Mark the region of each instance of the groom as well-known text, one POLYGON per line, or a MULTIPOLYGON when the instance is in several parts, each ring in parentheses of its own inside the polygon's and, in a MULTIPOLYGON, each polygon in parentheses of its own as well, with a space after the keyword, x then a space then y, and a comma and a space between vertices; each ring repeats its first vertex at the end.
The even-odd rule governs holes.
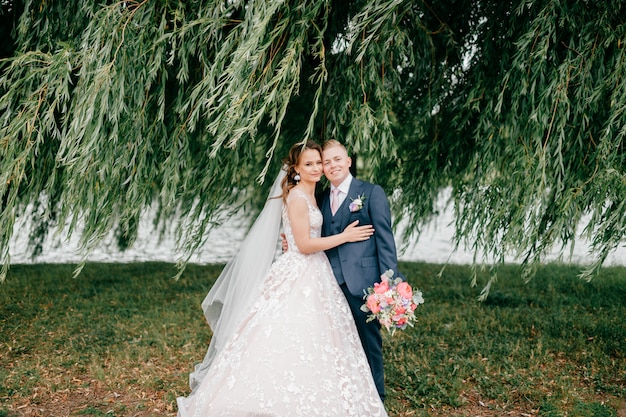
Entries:
POLYGON ((359 180, 353 177, 350 172, 352 161, 343 145, 332 138, 324 143, 322 159, 323 172, 332 185, 318 196, 318 203, 323 215, 322 235, 327 236, 339 233, 348 225, 356 220, 362 225, 373 224, 375 232, 371 239, 360 242, 347 243, 326 251, 335 276, 350 306, 361 341, 370 366, 379 395, 383 401, 385 397, 384 386, 384 373, 380 324, 376 321, 366 322, 368 314, 360 310, 363 303, 364 290, 380 281, 380 275, 390 268, 394 271, 394 275, 398 275, 396 248, 391 226, 391 215, 388 200, 381 186, 359 180))

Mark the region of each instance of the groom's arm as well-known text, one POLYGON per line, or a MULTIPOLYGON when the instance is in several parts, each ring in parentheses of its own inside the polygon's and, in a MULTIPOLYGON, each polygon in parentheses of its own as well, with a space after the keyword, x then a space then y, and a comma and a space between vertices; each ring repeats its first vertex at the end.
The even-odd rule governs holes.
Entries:
POLYGON ((374 185, 370 197, 371 198, 369 206, 370 212, 370 216, 375 232, 373 236, 376 241, 377 254, 379 263, 380 275, 389 269, 393 269, 395 275, 399 275, 397 264, 397 256, 396 247, 391 222, 391 213, 389 203, 384 190, 378 185, 374 185))

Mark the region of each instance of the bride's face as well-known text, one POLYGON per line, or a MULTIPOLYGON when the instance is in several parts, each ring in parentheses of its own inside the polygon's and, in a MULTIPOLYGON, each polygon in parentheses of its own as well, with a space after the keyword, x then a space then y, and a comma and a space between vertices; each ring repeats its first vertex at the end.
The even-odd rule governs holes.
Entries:
POLYGON ((323 170, 322 167, 322 159, 320 154, 317 150, 311 149, 305 149, 301 154, 297 165, 296 166, 296 170, 300 175, 301 181, 312 182, 318 182, 321 178, 323 170))

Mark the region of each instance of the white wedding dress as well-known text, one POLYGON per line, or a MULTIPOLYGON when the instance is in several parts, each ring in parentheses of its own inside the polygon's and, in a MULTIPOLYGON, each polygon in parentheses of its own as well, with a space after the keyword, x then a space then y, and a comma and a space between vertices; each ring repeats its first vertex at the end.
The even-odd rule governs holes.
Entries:
MULTIPOLYGON (((234 335, 216 355, 203 379, 188 398, 178 398, 179 417, 296 417, 349 417, 388 416, 379 397, 348 305, 334 277, 326 255, 321 252, 306 255, 298 252, 285 207, 282 212, 283 228, 290 249, 276 259, 264 281, 262 293, 243 320, 234 335)), ((287 201, 302 197, 308 204, 312 237, 321 237, 322 213, 299 189, 291 190, 287 201)))

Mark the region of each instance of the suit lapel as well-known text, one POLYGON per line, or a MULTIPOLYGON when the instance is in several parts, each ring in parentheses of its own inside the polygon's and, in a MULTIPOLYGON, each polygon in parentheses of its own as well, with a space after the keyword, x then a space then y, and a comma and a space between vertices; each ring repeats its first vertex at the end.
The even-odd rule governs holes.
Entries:
POLYGON ((353 178, 350 185, 348 194, 339 208, 335 216, 341 216, 339 220, 341 225, 343 230, 348 224, 350 216, 350 211, 349 207, 352 200, 356 199, 358 195, 362 195, 363 182, 355 178, 353 178))
POLYGON ((324 235, 327 236, 331 234, 331 229, 332 215, 330 207, 329 197, 330 191, 330 187, 324 190, 320 199, 320 209, 322 213, 323 217, 323 223, 324 235))

